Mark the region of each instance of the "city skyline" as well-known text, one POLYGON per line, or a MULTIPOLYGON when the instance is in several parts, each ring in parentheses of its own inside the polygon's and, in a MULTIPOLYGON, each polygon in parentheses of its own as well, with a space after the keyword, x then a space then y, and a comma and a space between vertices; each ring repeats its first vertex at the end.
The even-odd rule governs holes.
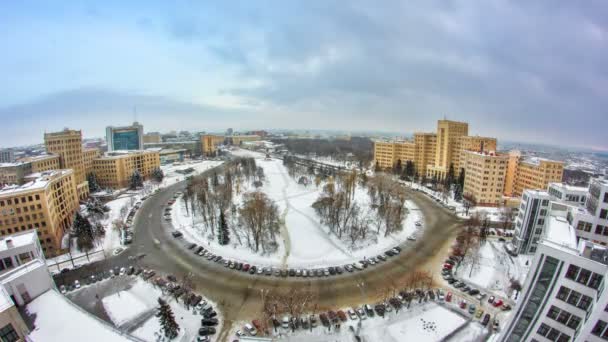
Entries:
POLYGON ((153 3, 107 4, 102 7, 89 4, 1 4, 0 20, 12 29, 0 34, 0 42, 7 48, 0 65, 3 76, 0 115, 6 134, 0 137, 0 146, 38 144, 43 131, 58 131, 65 126, 83 130, 85 136, 102 136, 106 124, 123 125, 133 121, 132 109, 135 105, 147 131, 179 129, 216 131, 230 126, 238 130, 257 129, 337 129, 347 131, 379 131, 408 133, 431 130, 436 119, 444 118, 475 123, 475 128, 499 139, 608 150, 602 131, 608 120, 602 109, 606 107, 605 83, 606 4, 553 6, 550 2, 523 6, 500 1, 489 4, 441 4, 423 3, 409 7, 392 2, 380 9, 363 3, 315 3, 302 7, 285 3, 242 4, 236 8, 219 4, 162 5, 153 3))

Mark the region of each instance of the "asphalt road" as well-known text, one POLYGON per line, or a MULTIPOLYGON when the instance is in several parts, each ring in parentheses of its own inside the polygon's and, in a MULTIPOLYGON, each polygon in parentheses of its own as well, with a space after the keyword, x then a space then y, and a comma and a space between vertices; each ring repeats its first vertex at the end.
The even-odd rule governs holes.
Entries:
POLYGON ((113 267, 134 264, 147 268, 155 269, 158 273, 173 274, 179 277, 189 272, 195 274, 196 290, 217 303, 224 318, 223 328, 218 337, 218 341, 230 341, 232 336, 227 336, 232 322, 260 317, 262 290, 278 290, 286 293, 295 289, 306 289, 316 294, 319 310, 370 303, 377 301, 386 287, 398 285, 410 273, 416 270, 432 270, 441 259, 436 256, 445 251, 445 247, 463 222, 421 193, 409 190, 410 197, 420 209, 424 217, 425 227, 423 236, 418 238, 416 242, 404 241, 402 253, 388 261, 361 271, 323 278, 279 278, 274 276, 252 275, 242 272, 231 270, 196 255, 184 248, 185 242, 170 235, 171 227, 163 218, 163 208, 176 191, 184 190, 185 182, 181 182, 164 189, 147 199, 139 210, 134 222, 135 237, 133 245, 121 254, 83 267, 65 275, 58 282, 69 282, 88 274, 113 267), (131 257, 144 252, 146 257, 135 260, 131 257))

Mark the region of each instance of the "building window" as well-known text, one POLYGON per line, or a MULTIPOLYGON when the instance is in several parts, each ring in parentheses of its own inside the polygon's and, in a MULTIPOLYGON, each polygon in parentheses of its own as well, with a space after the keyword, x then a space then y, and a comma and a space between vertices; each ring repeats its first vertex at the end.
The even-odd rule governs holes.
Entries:
POLYGON ((566 342, 570 341, 570 336, 566 335, 567 334, 562 333, 557 340, 557 342, 566 342))
POLYGON ((572 315, 568 312, 564 310, 562 310, 559 314, 556 320, 560 323, 565 325, 566 324, 567 324, 571 316, 572 315))
POLYGON ((587 284, 591 276, 591 271, 585 269, 581 269, 581 270, 576 280, 576 282, 585 285, 587 284))
POLYGON ((582 319, 577 316, 573 315, 567 324, 568 327, 574 330, 577 330, 579 325, 582 319))
POLYGON ((602 219, 606 219, 608 216, 608 210, 606 209, 601 209, 599 217, 602 219))
MULTIPOLYGON (((557 298, 565 302, 570 292, 570 289, 566 288, 568 287, 561 286, 557 294, 557 298)), ((608 305, 607 306, 608 308, 608 305)))
POLYGON ((607 325, 607 323, 601 320, 598 320, 595 325, 591 332, 592 334, 597 336, 601 336, 605 329, 607 325))
POLYGON ((0 341, 5 342, 14 342, 19 340, 19 336, 18 335, 11 324, 10 323, 0 329, 0 341))
POLYGON ((546 336, 550 329, 551 328, 547 325, 543 323, 542 322, 538 330, 537 331, 538 334, 544 337, 546 336))
POLYGON ((572 305, 575 306, 576 306, 581 297, 581 294, 576 291, 572 291, 567 301, 567 303, 572 305))
POLYGON ((593 273, 591 277, 591 281, 589 282, 588 286, 594 289, 598 289, 603 279, 603 276, 595 273, 593 273))
POLYGON ((551 307, 548 313, 547 312, 547 317, 548 317, 555 320, 558 316, 560 311, 559 308, 555 307, 556 306, 551 306, 551 307))
POLYGON ((584 295, 583 295, 581 300, 580 301, 577 306, 578 307, 583 310, 587 311, 589 309, 593 302, 591 297, 584 295))
POLYGON ((580 269, 579 267, 574 265, 570 265, 566 273, 565 277, 572 280, 575 280, 578 273, 580 269))
POLYGON ((561 333, 557 330, 553 328, 549 331, 549 332, 546 338, 552 341, 556 341, 560 334, 561 333))

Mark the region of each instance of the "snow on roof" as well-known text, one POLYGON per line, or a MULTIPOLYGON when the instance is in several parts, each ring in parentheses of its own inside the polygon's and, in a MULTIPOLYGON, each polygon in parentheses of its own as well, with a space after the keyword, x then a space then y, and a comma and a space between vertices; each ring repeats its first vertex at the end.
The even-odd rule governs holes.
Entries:
POLYGON ((35 299, 25 307, 28 314, 35 317, 34 325, 35 327, 28 336, 29 340, 36 342, 57 341, 78 341, 101 342, 128 341, 131 340, 126 336, 121 335, 107 324, 89 314, 70 302, 55 290, 49 290, 35 299))
POLYGON ((37 239, 37 235, 36 230, 28 230, 28 231, 17 233, 12 235, 4 236, 0 238, 0 251, 3 251, 27 245, 33 243, 35 243, 37 239))
POLYGON ((13 195, 22 191, 29 191, 39 189, 44 189, 50 182, 52 180, 58 177, 72 172, 72 169, 66 170, 53 170, 36 173, 29 174, 26 179, 30 179, 30 181, 21 185, 14 184, 6 186, 0 190, 0 196, 5 195, 13 195))
POLYGON ((544 240, 562 246, 574 249, 578 248, 577 247, 575 230, 570 225, 568 221, 563 217, 555 216, 551 215, 548 219, 544 240))
POLYGON ((553 187, 559 189, 563 189, 564 191, 573 192, 586 192, 588 191, 588 187, 575 186, 563 183, 551 182, 550 184, 549 182, 549 187, 553 187))
POLYGON ((42 260, 38 259, 34 259, 11 270, 5 273, 0 276, 0 283, 5 284, 21 277, 22 276, 42 267, 45 268, 46 273, 46 264, 42 260))

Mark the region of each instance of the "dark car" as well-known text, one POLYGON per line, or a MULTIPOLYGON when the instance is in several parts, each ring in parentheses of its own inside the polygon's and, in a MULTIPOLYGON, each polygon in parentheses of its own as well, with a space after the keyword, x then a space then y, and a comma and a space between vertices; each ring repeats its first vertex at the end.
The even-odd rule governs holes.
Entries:
POLYGON ((133 275, 135 271, 135 270, 134 266, 130 266, 127 271, 127 275, 133 275))
POLYGON ((322 324, 326 327, 328 327, 330 324, 330 322, 326 314, 322 313, 319 316, 322 324))
POLYGON ((188 245, 187 248, 191 250, 195 248, 197 245, 194 243, 192 243, 188 245))
POLYGON ((255 266, 251 266, 248 271, 251 274, 255 274, 257 269, 258 268, 254 265, 255 266))
POLYGON ((295 272, 296 273, 294 269, 290 269, 288 273, 290 277, 291 275, 291 277, 295 276, 295 272))
POLYGON ((380 316, 383 317, 386 309, 384 304, 376 304, 374 308, 376 313, 380 316))
POLYGON ((174 231, 171 233, 174 238, 178 238, 183 236, 184 235, 180 232, 178 231, 174 231))
POLYGON ((216 329, 212 327, 210 327, 204 326, 206 327, 201 327, 199 330, 199 335, 202 336, 212 335, 216 333, 216 329))
POLYGON ((396 309, 397 309, 401 308, 402 304, 400 300, 397 298, 394 297, 389 299, 389 303, 396 309))
POLYGON ((198 246, 195 250, 194 248, 194 253, 197 254, 204 250, 204 247, 200 246, 198 246))
POLYGON ((205 312, 204 315, 205 318, 213 318, 217 316, 217 312, 212 309, 208 312, 205 312))
POLYGON ((219 322, 217 318, 205 318, 201 320, 201 324, 204 326, 214 326, 218 325, 219 322))
POLYGON ((483 326, 486 326, 488 323, 490 319, 490 315, 487 313, 486 313, 483 318, 482 323, 483 326))

